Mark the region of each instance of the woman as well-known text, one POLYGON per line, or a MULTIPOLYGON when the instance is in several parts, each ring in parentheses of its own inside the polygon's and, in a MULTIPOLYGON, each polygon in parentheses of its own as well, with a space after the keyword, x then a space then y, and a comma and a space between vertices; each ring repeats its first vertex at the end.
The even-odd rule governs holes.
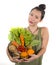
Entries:
POLYGON ((46 11, 44 11, 46 7, 45 4, 41 4, 37 7, 35 7, 30 11, 28 20, 29 24, 30 25, 26 28, 25 29, 30 31, 33 35, 36 35, 36 38, 40 40, 41 41, 38 47, 36 45, 33 49, 35 50, 36 54, 32 55, 31 56, 29 59, 23 59, 25 60, 22 59, 18 60, 20 59, 15 59, 11 57, 9 52, 7 47, 7 54, 9 58, 11 61, 17 63, 14 65, 35 65, 33 64, 37 65, 41 65, 42 63, 42 58, 44 53, 45 53, 47 46, 49 37, 48 30, 46 27, 38 27, 37 24, 42 21, 43 17, 44 19, 45 12, 46 11))

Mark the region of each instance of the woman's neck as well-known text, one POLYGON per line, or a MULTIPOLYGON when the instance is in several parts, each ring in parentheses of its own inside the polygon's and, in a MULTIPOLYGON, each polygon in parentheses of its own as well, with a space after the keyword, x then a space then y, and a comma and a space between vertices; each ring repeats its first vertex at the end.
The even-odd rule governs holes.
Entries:
POLYGON ((38 29, 38 28, 37 24, 36 26, 28 26, 28 30, 32 33, 34 34, 38 29))

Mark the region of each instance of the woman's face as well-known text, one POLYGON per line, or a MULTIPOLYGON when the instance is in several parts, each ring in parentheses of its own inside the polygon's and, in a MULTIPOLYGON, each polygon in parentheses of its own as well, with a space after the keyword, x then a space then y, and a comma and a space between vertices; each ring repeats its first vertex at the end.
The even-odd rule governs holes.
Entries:
POLYGON ((37 25, 37 22, 38 24, 41 20, 41 11, 39 11, 35 9, 31 11, 29 15, 28 22, 29 20, 29 25, 33 25, 31 26, 37 25))

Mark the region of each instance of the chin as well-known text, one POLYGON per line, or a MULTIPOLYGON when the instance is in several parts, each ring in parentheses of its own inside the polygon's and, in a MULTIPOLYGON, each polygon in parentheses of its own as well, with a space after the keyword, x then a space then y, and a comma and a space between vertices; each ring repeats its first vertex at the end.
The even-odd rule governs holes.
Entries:
POLYGON ((29 23, 30 26, 34 26, 34 24, 31 24, 29 23))

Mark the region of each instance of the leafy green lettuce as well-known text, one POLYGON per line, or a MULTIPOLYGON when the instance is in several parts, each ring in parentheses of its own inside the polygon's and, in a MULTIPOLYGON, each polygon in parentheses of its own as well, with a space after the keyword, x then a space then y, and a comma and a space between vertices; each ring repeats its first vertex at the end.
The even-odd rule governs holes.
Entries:
POLYGON ((21 44, 20 38, 20 34, 22 34, 24 36, 25 46, 31 45, 32 46, 39 44, 39 40, 34 40, 35 38, 35 36, 31 34, 32 33, 24 28, 17 27, 15 28, 11 28, 8 36, 9 41, 15 41, 19 44, 21 44))

